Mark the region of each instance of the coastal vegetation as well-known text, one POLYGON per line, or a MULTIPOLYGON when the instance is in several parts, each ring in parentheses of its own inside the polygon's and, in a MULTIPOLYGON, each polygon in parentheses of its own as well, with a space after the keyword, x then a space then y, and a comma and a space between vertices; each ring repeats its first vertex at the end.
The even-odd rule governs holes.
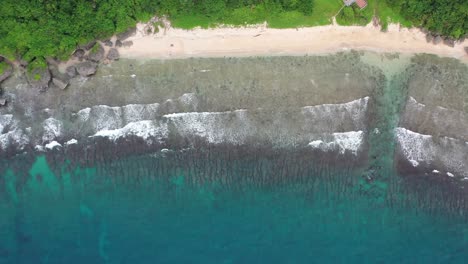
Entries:
POLYGON ((199 26, 206 28, 222 24, 239 26, 267 22, 269 27, 278 28, 289 28, 330 24, 334 15, 340 25, 366 25, 376 15, 385 31, 389 22, 400 23, 405 26, 414 25, 424 27, 437 34, 459 39, 468 33, 468 2, 464 0, 440 0, 436 1, 426 0, 386 0, 382 1, 368 0, 368 6, 361 10, 357 6, 343 7, 343 0, 166 0, 78 0, 74 1, 64 0, 3 0, 0 6, 0 54, 11 60, 20 59, 28 63, 36 61, 43 62, 48 58, 67 59, 76 47, 97 39, 105 39, 116 33, 122 33, 134 26, 139 21, 147 21, 154 16, 168 16, 173 26, 187 29, 199 26))
POLYGON ((409 20, 416 26, 420 26, 426 28, 432 32, 457 39, 464 36, 468 33, 468 1, 464 0, 400 0, 386 0, 389 6, 397 13, 409 20))

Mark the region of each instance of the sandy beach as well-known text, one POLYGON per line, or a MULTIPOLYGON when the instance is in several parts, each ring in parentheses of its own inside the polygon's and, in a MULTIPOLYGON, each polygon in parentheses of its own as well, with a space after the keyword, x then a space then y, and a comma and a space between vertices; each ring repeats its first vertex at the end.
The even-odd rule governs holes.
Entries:
POLYGON ((240 28, 225 27, 210 29, 202 29, 184 30, 169 27, 161 30, 156 34, 144 35, 143 25, 138 26, 138 33, 129 39, 134 42, 132 46, 119 49, 123 58, 154 59, 168 59, 197 57, 264 56, 326 54, 350 50, 360 50, 391 53, 395 52, 408 54, 421 53, 435 54, 444 57, 452 57, 468 62, 468 56, 464 50, 464 46, 468 46, 467 41, 461 42, 456 42, 455 47, 450 47, 442 43, 436 45, 426 41, 425 34, 421 30, 414 28, 410 29, 394 24, 389 25, 387 32, 382 32, 379 27, 370 24, 364 27, 360 26, 344 26, 332 25, 292 29, 272 29, 264 25, 240 28))

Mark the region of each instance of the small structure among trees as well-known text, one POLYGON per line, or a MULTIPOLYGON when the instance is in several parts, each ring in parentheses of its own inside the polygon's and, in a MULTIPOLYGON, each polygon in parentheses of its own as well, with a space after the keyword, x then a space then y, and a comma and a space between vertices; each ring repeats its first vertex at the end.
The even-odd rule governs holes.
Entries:
POLYGON ((343 0, 343 1, 346 6, 350 6, 354 3, 356 3, 357 6, 361 9, 365 8, 367 5, 367 1, 365 0, 343 0))

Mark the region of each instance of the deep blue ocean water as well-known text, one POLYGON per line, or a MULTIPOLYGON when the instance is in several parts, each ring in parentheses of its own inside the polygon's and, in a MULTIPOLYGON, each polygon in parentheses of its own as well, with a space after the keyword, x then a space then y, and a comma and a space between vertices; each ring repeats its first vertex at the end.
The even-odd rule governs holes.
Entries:
MULTIPOLYGON (((382 203, 361 192, 358 186, 359 170, 350 167, 332 168, 324 164, 298 165, 304 163, 286 162, 283 156, 270 156, 231 160, 223 158, 193 159, 187 156, 182 157, 140 156, 88 167, 81 167, 70 163, 56 164, 42 156, 36 157, 34 163, 20 167, 21 161, 1 172, 0 237, 0 263, 465 263, 468 259, 468 226, 465 217, 455 210, 456 201, 449 192, 428 184, 416 183, 410 193, 397 186, 407 183, 393 180, 393 198, 382 203)), ((397 180, 403 177, 393 175, 397 180)))

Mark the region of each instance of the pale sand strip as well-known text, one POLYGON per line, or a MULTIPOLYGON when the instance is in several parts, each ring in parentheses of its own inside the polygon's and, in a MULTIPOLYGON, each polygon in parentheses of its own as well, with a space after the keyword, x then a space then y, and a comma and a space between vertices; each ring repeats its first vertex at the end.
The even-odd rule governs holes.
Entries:
POLYGON ((130 38, 134 44, 130 47, 121 48, 120 53, 123 58, 154 59, 164 59, 198 57, 263 56, 328 54, 353 49, 379 52, 400 53, 425 53, 434 54, 444 57, 453 57, 468 62, 468 56, 463 48, 468 45, 467 41, 462 43, 457 42, 453 48, 443 44, 436 45, 426 42, 425 34, 418 29, 400 28, 397 24, 390 25, 387 32, 381 32, 379 27, 369 26, 344 26, 332 25, 293 29, 272 29, 262 25, 244 28, 224 28, 186 30, 170 28, 163 30, 156 34, 146 35, 142 34, 143 25, 139 25, 139 30, 136 36, 130 38))

